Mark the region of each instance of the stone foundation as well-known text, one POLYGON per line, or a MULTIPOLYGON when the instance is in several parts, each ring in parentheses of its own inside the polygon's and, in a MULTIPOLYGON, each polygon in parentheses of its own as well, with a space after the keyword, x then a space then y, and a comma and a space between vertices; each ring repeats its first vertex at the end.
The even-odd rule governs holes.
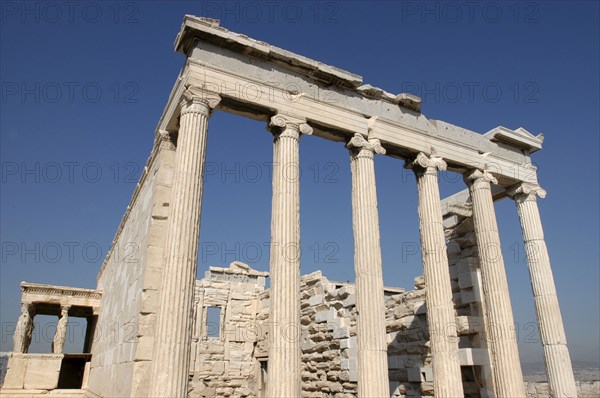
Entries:
MULTIPOLYGON (((600 381, 595 381, 583 382, 577 381, 576 384, 578 398, 595 398, 600 397, 600 381)), ((526 386, 527 398, 550 398, 549 385, 547 382, 526 382, 525 385, 526 386)))

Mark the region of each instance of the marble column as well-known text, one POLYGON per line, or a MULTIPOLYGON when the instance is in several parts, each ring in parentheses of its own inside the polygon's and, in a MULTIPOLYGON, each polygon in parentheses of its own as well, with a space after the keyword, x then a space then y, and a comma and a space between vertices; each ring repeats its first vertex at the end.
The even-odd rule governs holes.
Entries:
POLYGON ((551 397, 577 397, 576 385, 569 353, 552 271, 537 202, 536 196, 545 197, 546 193, 539 185, 522 183, 506 192, 514 199, 517 207, 523 235, 536 311, 550 391, 551 397))
POLYGON ((34 326, 31 310, 32 305, 28 303, 21 303, 21 314, 17 322, 13 338, 13 352, 18 353, 27 353, 30 345, 34 326))
POLYGON ((490 183, 498 182, 489 172, 475 169, 465 174, 465 181, 468 185, 472 202, 473 218, 480 261, 482 285, 486 311, 485 315, 496 389, 496 397, 501 398, 510 398, 525 397, 525 392, 514 326, 514 322, 507 280, 492 196, 490 183))
POLYGON ((272 208, 270 258, 270 312, 271 334, 269 352, 268 396, 274 398, 295 398, 301 396, 300 312, 300 197, 299 140, 301 134, 312 134, 312 129, 305 120, 287 115, 278 114, 271 118, 270 125, 274 138, 273 173, 272 178, 272 208))
POLYGON ((181 108, 180 126, 177 139, 176 162, 171 198, 167 237, 161 285, 159 307, 157 318, 149 396, 156 397, 187 397, 192 318, 192 308, 194 296, 194 284, 196 277, 204 167, 205 162, 208 119, 212 109, 217 105, 221 98, 216 95, 203 92, 194 92, 189 89, 184 93, 181 108))
POLYGON ((389 397, 389 388, 384 298, 381 252, 374 163, 374 154, 384 154, 385 150, 377 139, 367 140, 360 134, 355 134, 347 145, 350 152, 352 179, 352 204, 354 239, 354 250, 357 323, 358 357, 358 398, 374 398, 389 397))
POLYGON ((52 352, 55 354, 62 354, 67 335, 68 313, 70 306, 64 305, 61 308, 61 313, 53 339, 52 344, 52 352))
POLYGON ((422 252, 422 258, 426 291, 426 304, 430 338, 434 388, 434 396, 440 398, 452 398, 464 396, 458 351, 458 340, 456 326, 456 318, 452 296, 451 281, 447 256, 438 182, 437 170, 446 170, 446 163, 439 157, 428 157, 420 152, 416 159, 409 166, 415 173, 417 181, 419 199, 418 206, 422 252))

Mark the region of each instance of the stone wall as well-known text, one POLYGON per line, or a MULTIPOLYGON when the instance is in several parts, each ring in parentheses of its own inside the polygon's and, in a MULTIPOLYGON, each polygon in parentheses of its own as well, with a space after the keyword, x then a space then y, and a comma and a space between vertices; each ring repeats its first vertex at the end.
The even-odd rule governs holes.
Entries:
POLYGON ((8 356, 9 354, 5 352, 0 352, 0 387, 3 385, 8 363, 8 356))
MULTIPOLYGON (((576 384, 578 398, 596 398, 600 397, 600 381, 577 381, 576 384)), ((547 382, 525 382, 526 388, 527 398, 546 398, 550 397, 549 387, 547 382)))
POLYGON ((482 296, 480 265, 473 222, 468 209, 461 209, 462 215, 455 215, 445 218, 445 232, 448 240, 447 251, 453 295, 457 318, 457 329, 459 337, 459 356, 463 378, 464 396, 469 397, 490 396, 492 390, 493 380, 488 352, 485 326, 483 317, 485 305, 482 296))
MULTIPOLYGON (((346 398, 355 397, 357 392, 357 354, 355 290, 354 284, 331 282, 318 271, 301 277, 301 310, 300 343, 303 367, 302 372, 302 385, 303 397, 327 397, 346 398)), ((429 354, 424 301, 424 291, 422 287, 416 290, 407 292, 400 288, 385 288, 386 304, 386 324, 388 347, 388 364, 390 376, 390 396, 401 397, 432 395, 432 375, 429 354)), ((268 309, 268 295, 263 295, 262 306, 257 319, 262 330, 267 331, 268 309)), ((258 344, 264 356, 268 351, 268 333, 264 333, 258 344)), ((284 331, 289 338, 294 338, 295 330, 292 326, 284 331)))
POLYGON ((404 397, 433 396, 433 388, 431 360, 429 346, 429 333, 427 325, 425 302, 425 290, 422 276, 415 279, 415 290, 389 295, 386 299, 386 326, 388 341, 388 363, 390 383, 390 392, 392 397, 404 397))
POLYGON ((52 390, 57 388, 62 360, 64 356, 63 354, 46 354, 10 353, 9 358, 7 373, 5 381, 2 387, 2 397, 8 397, 13 393, 17 393, 21 390, 52 390))
MULTIPOLYGON (((318 271, 301 278, 301 312, 300 343, 302 359, 302 389, 304 397, 317 397, 334 396, 342 398, 355 396, 357 385, 357 357, 356 316, 354 286, 350 285, 332 283, 318 271)), ((295 337, 288 331, 289 337, 295 337)))
POLYGON ((257 323, 257 317, 261 306, 258 298, 264 290, 267 273, 259 272, 240 262, 232 262, 229 268, 210 267, 203 279, 197 281, 195 300, 195 321, 192 338, 189 393, 189 397, 240 397, 255 396, 263 390, 261 368, 259 360, 255 354, 255 348, 261 333, 257 323), (210 319, 208 313, 209 309, 218 309, 220 319, 210 319))
POLYGON ((98 275, 98 287, 103 293, 100 313, 92 349, 91 372, 89 382, 89 395, 108 396, 144 396, 147 388, 149 367, 152 355, 155 316, 158 309, 158 295, 160 284, 163 250, 166 237, 166 222, 169 212, 170 190, 173 175, 174 149, 170 141, 158 138, 113 242, 112 247, 98 275))

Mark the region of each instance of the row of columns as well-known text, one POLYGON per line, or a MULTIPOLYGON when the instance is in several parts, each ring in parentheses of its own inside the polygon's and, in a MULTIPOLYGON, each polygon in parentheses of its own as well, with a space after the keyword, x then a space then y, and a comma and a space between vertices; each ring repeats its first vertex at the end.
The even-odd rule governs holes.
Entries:
MULTIPOLYGON (((221 99, 216 95, 188 90, 181 105, 180 127, 177 140, 176 169, 172 197, 154 349, 150 396, 187 396, 193 294, 197 268, 197 255, 208 116, 221 99)), ((312 130, 305 119, 278 113, 271 120, 269 125, 274 136, 274 157, 270 263, 272 336, 269 357, 269 398, 301 397, 301 361, 299 339, 284 338, 282 329, 300 326, 300 242, 299 175, 289 175, 299 171, 299 139, 302 134, 311 134, 312 130)), ((355 134, 348 143, 352 175, 352 199, 355 259, 358 354, 358 397, 389 397, 389 388, 382 267, 374 165, 374 155, 386 153, 379 141, 366 139, 360 134, 355 134)), ((446 250, 437 174, 447 164, 440 158, 420 153, 409 165, 415 172, 419 194, 419 214, 428 324, 430 328, 435 397, 463 397, 455 316, 446 250)), ((464 174, 472 199, 474 224, 480 254, 483 291, 486 304, 486 322, 498 397, 525 397, 509 294, 490 185, 496 179, 486 170, 474 170, 464 174)), ((551 390, 554 396, 576 397, 575 384, 535 197, 540 189, 521 186, 513 192, 522 225, 551 390)))
MULTIPOLYGON (((21 308, 21 314, 17 322, 13 338, 13 352, 18 353, 27 353, 31 343, 34 326, 33 318, 34 306, 32 303, 22 303, 21 308)), ((55 354, 62 354, 64 349, 65 342, 67 337, 68 313, 71 307, 70 305, 61 305, 61 312, 59 316, 56 329, 51 344, 51 352, 55 354)))

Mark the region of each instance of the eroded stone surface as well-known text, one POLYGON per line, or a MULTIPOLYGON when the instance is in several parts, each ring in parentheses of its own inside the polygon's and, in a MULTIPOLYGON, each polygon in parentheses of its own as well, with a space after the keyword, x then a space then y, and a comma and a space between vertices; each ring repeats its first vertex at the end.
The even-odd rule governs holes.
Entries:
MULTIPOLYGON (((514 130, 498 127, 483 135, 442 121, 428 120, 421 112, 421 99, 407 94, 393 94, 362 82, 359 76, 224 29, 216 20, 186 16, 175 46, 188 57, 159 122, 154 146, 98 277, 97 290, 42 285, 22 284, 22 309, 2 394, 55 391, 60 374, 65 325, 71 316, 88 316, 85 358, 83 389, 88 397, 128 396, 257 397, 272 396, 335 397, 378 396, 404 397, 461 395, 457 380, 462 377, 462 391, 468 397, 544 397, 548 395, 597 396, 598 384, 573 383, 562 325, 536 204, 516 199, 526 243, 543 253, 542 261, 530 265, 550 384, 522 384, 516 345, 512 333, 498 335, 495 326, 513 325, 502 260, 491 261, 492 250, 500 250, 493 201, 513 192, 521 184, 537 186, 537 175, 529 154, 541 148, 543 136, 535 136, 521 128, 514 130), (267 274, 236 261, 227 268, 210 267, 202 280, 195 281, 200 210, 208 116, 213 108, 269 122, 276 138, 274 161, 299 167, 298 140, 300 133, 348 143, 352 159, 356 285, 330 281, 319 272, 299 277, 299 258, 284 262, 283 252, 272 250, 270 265, 273 290, 265 289, 267 274), (376 152, 414 161, 427 172, 419 177, 421 235, 423 246, 446 244, 444 261, 424 258, 424 277, 415 278, 415 290, 383 288, 373 156, 376 152), (53 348, 57 354, 26 354, 35 313, 61 317, 53 348), (465 175, 471 188, 440 202, 433 171, 442 164, 465 175), (250 85, 272 95, 250 98, 230 88, 250 85), (484 170, 492 163, 494 175, 484 170), (450 332, 439 330, 443 322, 450 332), (293 92, 282 87, 296 86, 293 92)), ((284 244, 299 244, 299 183, 274 176, 272 242, 284 244)))

